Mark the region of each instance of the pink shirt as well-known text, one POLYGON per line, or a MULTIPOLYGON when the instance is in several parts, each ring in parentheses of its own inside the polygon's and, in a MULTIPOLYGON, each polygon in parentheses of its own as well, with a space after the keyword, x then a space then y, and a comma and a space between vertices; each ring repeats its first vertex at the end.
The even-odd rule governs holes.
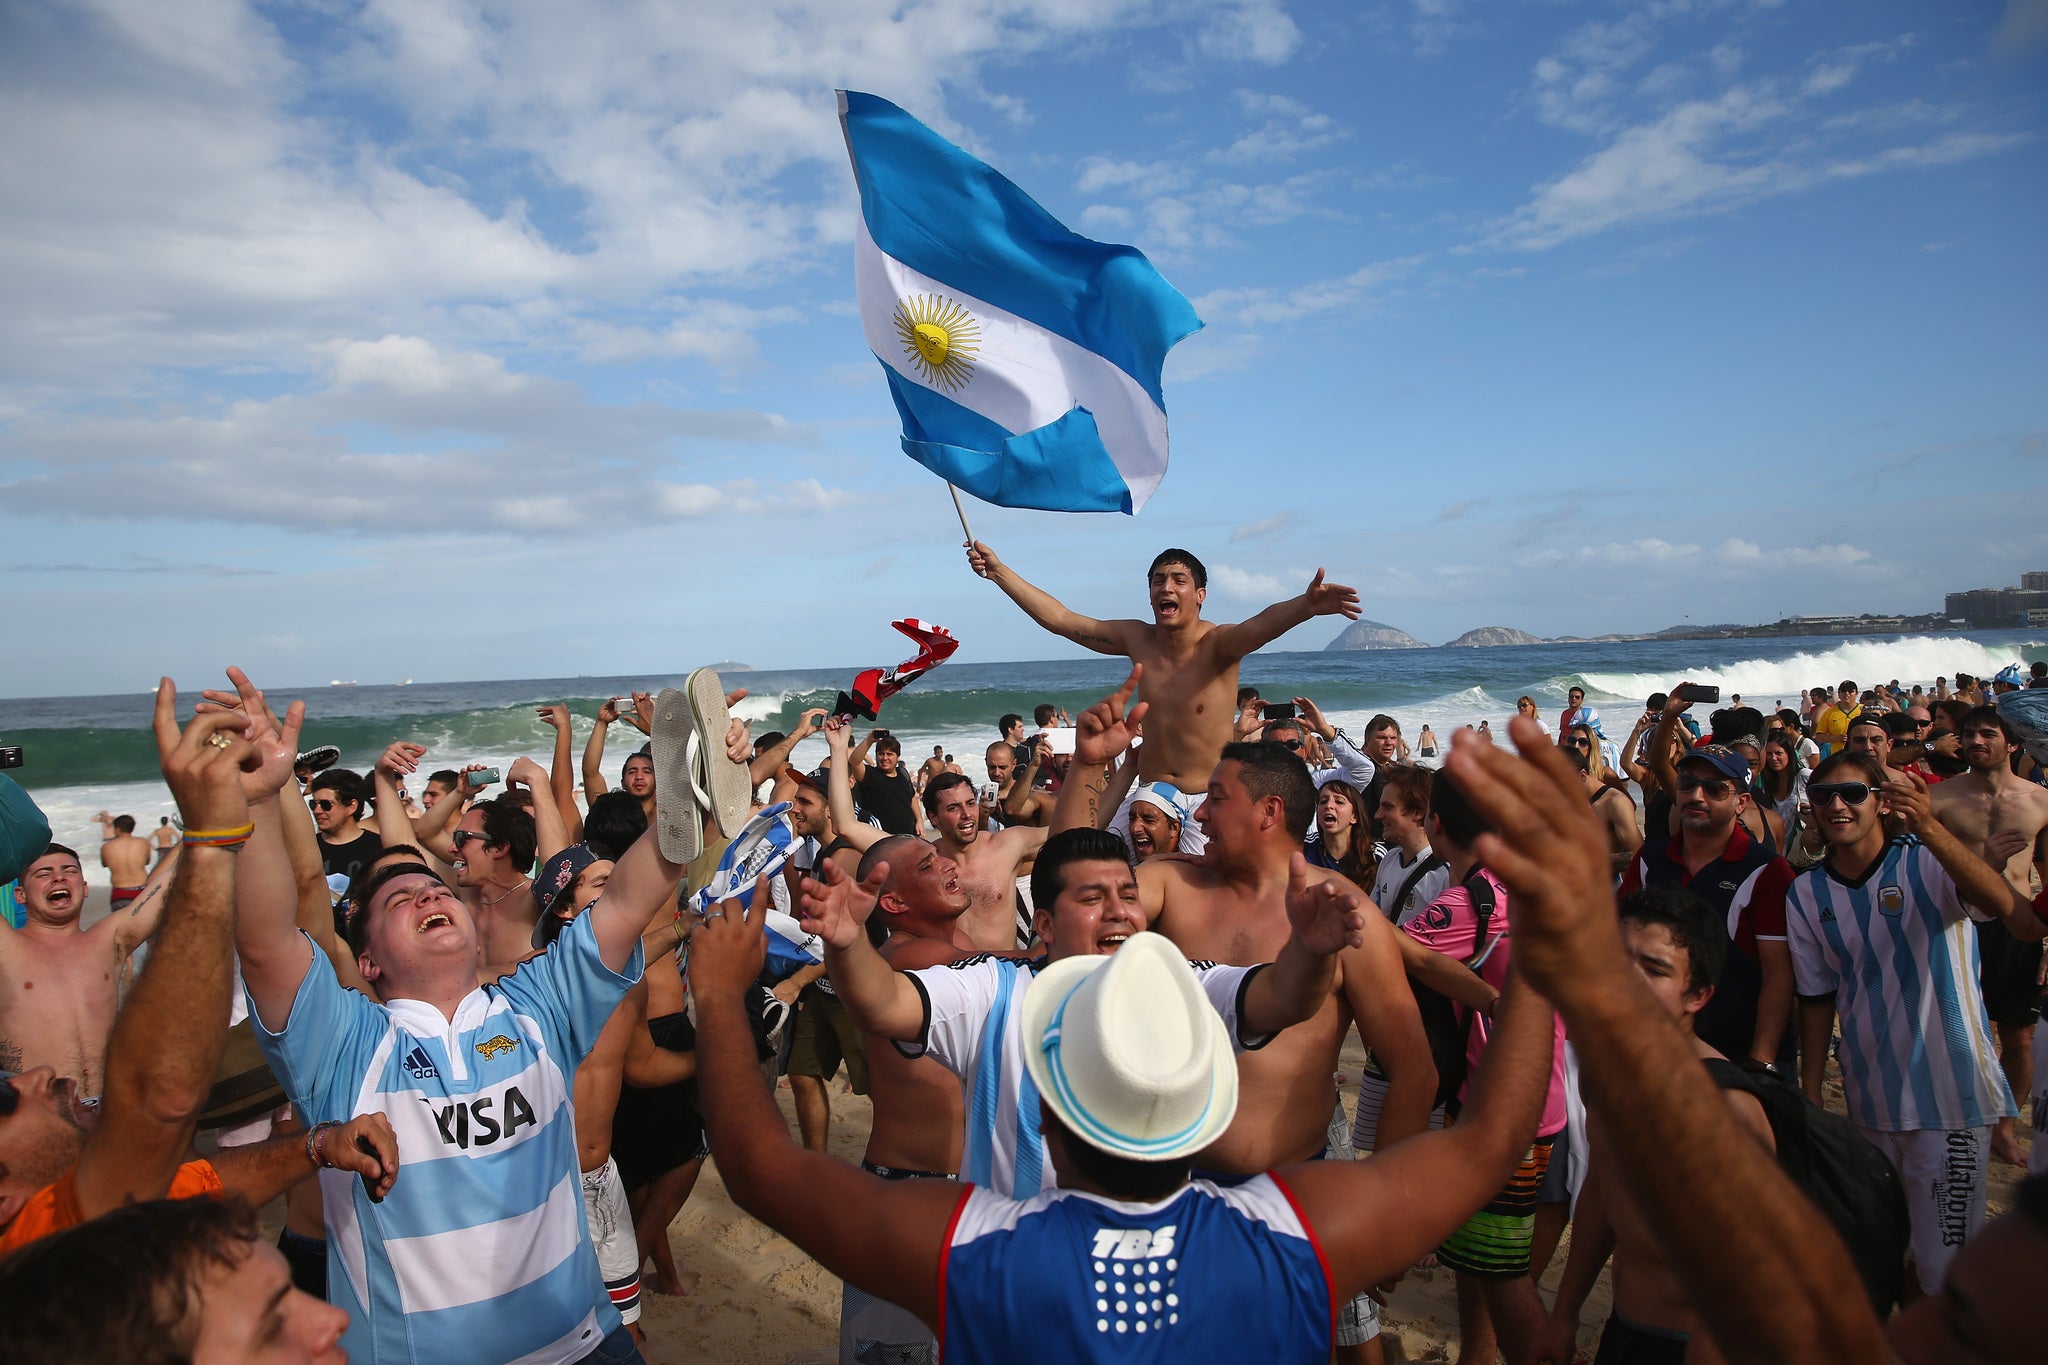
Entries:
MULTIPOLYGON (((1451 885, 1424 910, 1400 928, 1421 945, 1464 962, 1477 952, 1478 918, 1468 891, 1461 885, 1451 885)), ((1506 982, 1511 950, 1507 915, 1509 892, 1490 872, 1479 872, 1493 888, 1496 905, 1487 925, 1486 944, 1499 943, 1476 970, 1481 977, 1498 990, 1506 982)), ((1552 1068, 1538 1135, 1552 1135, 1566 1127, 1563 1050, 1566 1031, 1561 1017, 1553 1015, 1554 1037, 1552 1068)), ((1470 1071, 1475 1073, 1489 1038, 1490 1021, 1479 1017, 1467 1035, 1467 1058, 1470 1071)), ((1462 1102, 1470 1084, 1470 1073, 1458 1097, 1462 1102)))

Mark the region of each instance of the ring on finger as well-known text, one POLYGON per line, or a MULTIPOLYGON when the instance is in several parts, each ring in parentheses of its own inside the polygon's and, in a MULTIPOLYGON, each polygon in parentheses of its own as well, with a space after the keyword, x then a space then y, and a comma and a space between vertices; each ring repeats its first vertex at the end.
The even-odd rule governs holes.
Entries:
POLYGON ((226 734, 217 732, 207 741, 211 746, 220 749, 224 749, 230 746, 231 741, 226 734))

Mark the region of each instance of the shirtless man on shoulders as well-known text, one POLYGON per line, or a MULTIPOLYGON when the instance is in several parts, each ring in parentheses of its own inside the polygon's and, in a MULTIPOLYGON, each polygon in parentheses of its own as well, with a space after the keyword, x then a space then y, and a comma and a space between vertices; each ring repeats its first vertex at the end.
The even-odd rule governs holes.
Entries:
POLYGON ((77 1094, 90 1097, 100 1095, 106 1046, 118 1008, 121 979, 131 954, 154 932, 175 856, 163 860, 125 907, 80 930, 86 887, 80 860, 73 850, 55 843, 26 867, 13 892, 26 913, 22 929, 15 930, 0 916, 0 1071, 18 1073, 44 1064, 77 1082, 77 1094))
POLYGON ((1154 621, 1100 620, 1076 613, 1002 563, 987 545, 975 540, 966 547, 973 572, 992 581, 1044 628, 1098 653, 1126 657, 1145 667, 1144 694, 1162 723, 1139 752, 1139 779, 1166 782, 1182 790, 1200 790, 1233 732, 1239 667, 1243 658, 1316 615, 1339 614, 1355 620, 1361 613, 1358 594, 1349 587, 1327 583, 1320 568, 1301 595, 1270 606, 1240 624, 1217 624, 1200 618, 1206 595, 1207 570, 1192 553, 1171 548, 1156 556, 1147 574, 1154 621))
MULTIPOLYGON (((1611 1140, 1603 1115, 1588 1115, 1588 1170, 1574 1212, 1572 1244, 1552 1310, 1537 1339, 1535 1359, 1561 1365, 1574 1359, 1580 1315, 1604 1264, 1613 1257, 1613 1309, 1601 1335, 1600 1354, 1619 1359, 1717 1365, 1726 1358, 1702 1329, 1692 1296, 1662 1249, 1655 1221, 1613 1172, 1605 1149, 1611 1140)), ((1701 1062, 1728 1061, 1693 1032, 1694 1017, 1712 995, 1725 952, 1724 937, 1709 906, 1681 888, 1655 887, 1634 892, 1619 905, 1622 935, 1629 957, 1659 1005, 1683 1032, 1701 1062)), ((1760 1101, 1746 1090, 1730 1087, 1720 1091, 1735 1122, 1768 1150, 1774 1149, 1773 1135, 1760 1101)))
POLYGON ((97 817, 101 825, 103 838, 100 854, 101 865, 109 871, 111 883, 110 909, 118 912, 139 896, 148 874, 152 848, 148 841, 134 834, 135 822, 130 815, 112 816, 102 810, 97 817))
MULTIPOLYGON (((2033 899, 2030 872, 2048 879, 2048 790, 2015 776, 2009 763, 2016 739, 1992 705, 1972 708, 1962 719, 1960 753, 1969 771, 1928 788, 1935 818, 1971 850, 2002 871, 2007 882, 2026 899, 2033 899)), ((2016 1097, 2032 1092, 2032 1033, 2039 1007, 2043 944, 2017 940, 2002 922, 1979 923, 1980 978, 1986 1010, 1998 1033, 2002 1066, 2016 1097)), ((2024 1163, 2009 1119, 2001 1119, 1993 1129, 1992 1155, 2011 1164, 2024 1163)))
MULTIPOLYGON (((889 1181, 956 1180, 962 1151, 965 1118, 960 1080, 931 1057, 908 1058, 887 1040, 869 1033, 865 1048, 873 1110, 870 1136, 861 1161, 862 1169, 889 1181)), ((961 895, 951 862, 941 850, 910 835, 892 835, 871 844, 853 872, 862 879, 886 863, 873 922, 885 923, 887 935, 878 951, 898 972, 943 965, 971 957, 979 951, 966 927, 973 901, 961 895)), ((921 1321, 901 1307, 845 1285, 842 1297, 839 1359, 937 1361, 937 1341, 921 1321)))

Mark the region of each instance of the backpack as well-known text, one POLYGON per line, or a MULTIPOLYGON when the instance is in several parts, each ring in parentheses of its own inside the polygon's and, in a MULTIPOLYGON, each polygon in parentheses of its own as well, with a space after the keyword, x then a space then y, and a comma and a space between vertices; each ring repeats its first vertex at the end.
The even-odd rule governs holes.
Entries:
POLYGON ((1708 1059, 1705 1064, 1719 1087, 1748 1092, 1762 1104, 1772 1130, 1778 1163, 1842 1236, 1880 1318, 1901 1302, 1904 1286, 1904 1264, 1909 1247, 1909 1214, 1902 1180, 1890 1162, 1849 1119, 1812 1104, 1790 1078, 1720 1059, 1708 1059))
MULTIPOLYGON (((1466 1047, 1472 1020, 1471 1013, 1434 989, 1410 978, 1411 986, 1437 1072, 1438 1084, 1433 1106, 1453 1104, 1468 1075, 1466 1047)), ((1471 898, 1477 920, 1474 954, 1462 960, 1465 966, 1476 969, 1498 944, 1487 943, 1487 931, 1497 905, 1492 885, 1476 866, 1463 884, 1471 898)))

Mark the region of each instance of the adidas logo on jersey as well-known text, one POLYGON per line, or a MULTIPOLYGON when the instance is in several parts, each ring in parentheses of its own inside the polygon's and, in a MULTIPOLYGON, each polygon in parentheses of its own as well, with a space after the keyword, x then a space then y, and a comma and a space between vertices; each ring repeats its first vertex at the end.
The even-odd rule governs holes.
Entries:
POLYGON ((1820 911, 1818 917, 1818 922, 1823 923, 1832 923, 1836 922, 1836 916, 1831 907, 1823 906, 1820 911))
POLYGON ((404 1057, 401 1063, 405 1069, 415 1080, 438 1079, 439 1075, 437 1067, 421 1046, 416 1043, 404 1057))

